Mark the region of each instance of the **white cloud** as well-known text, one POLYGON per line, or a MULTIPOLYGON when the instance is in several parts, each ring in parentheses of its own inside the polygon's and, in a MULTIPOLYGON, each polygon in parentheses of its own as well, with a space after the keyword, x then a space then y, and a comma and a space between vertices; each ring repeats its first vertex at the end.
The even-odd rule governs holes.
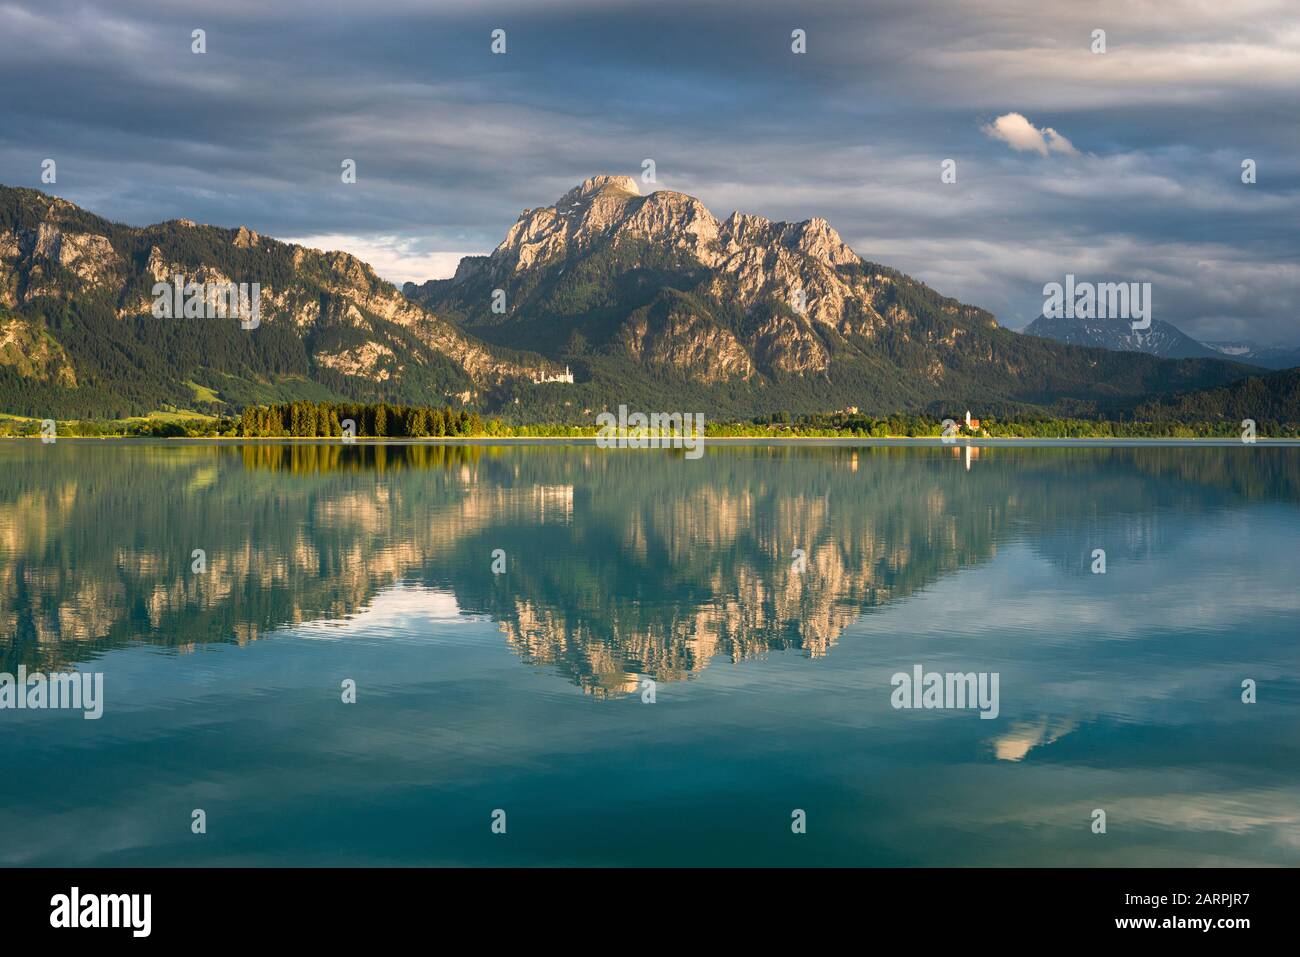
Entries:
POLYGON ((476 619, 462 612, 454 593, 429 587, 413 582, 398 582, 377 593, 369 604, 342 618, 327 617, 284 628, 282 632, 306 639, 335 639, 371 635, 418 634, 423 637, 431 634, 428 627, 420 628, 415 626, 451 622, 468 622, 476 619))
POLYGON ((1066 137, 1050 127, 1036 128, 1023 114, 1012 112, 997 117, 993 122, 982 127, 983 132, 992 138, 1004 142, 1017 151, 1031 151, 1047 157, 1052 152, 1078 156, 1078 151, 1066 137))
POLYGON ((373 267, 378 275, 399 286, 406 281, 421 282, 432 279, 451 278, 462 257, 476 253, 453 251, 432 251, 419 249, 420 241, 412 238, 390 235, 319 234, 299 237, 286 237, 284 241, 324 251, 345 251, 373 267))

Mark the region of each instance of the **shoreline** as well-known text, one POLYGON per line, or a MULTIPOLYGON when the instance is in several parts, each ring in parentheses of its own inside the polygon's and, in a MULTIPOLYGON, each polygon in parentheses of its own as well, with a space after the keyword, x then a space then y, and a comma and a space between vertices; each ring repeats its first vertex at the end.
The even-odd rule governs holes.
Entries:
MULTIPOLYGON (((1222 437, 1048 437, 1044 436, 968 438, 945 442, 941 437, 770 436, 706 436, 700 440, 701 446, 783 446, 896 447, 978 448, 982 447, 1155 446, 1248 447, 1252 445, 1274 447, 1300 447, 1300 438, 1279 438, 1257 437, 1253 443, 1222 437)), ((351 443, 342 443, 338 437, 150 436, 106 435, 102 436, 58 436, 56 443, 196 444, 341 445, 382 446, 485 446, 567 445, 597 447, 597 436, 468 436, 416 438, 390 437, 358 437, 351 443)), ((0 436, 0 442, 40 442, 39 435, 24 436, 0 436)), ((662 449, 605 449, 601 451, 681 451, 670 447, 662 449)))

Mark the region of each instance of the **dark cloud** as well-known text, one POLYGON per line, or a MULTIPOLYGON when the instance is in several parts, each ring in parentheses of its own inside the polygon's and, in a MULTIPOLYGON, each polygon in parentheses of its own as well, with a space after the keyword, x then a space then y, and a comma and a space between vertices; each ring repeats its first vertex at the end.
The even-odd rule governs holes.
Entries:
POLYGON ((1016 0, 885 2, 505 2, 229 3, 46 0, 0 5, 0 182, 38 187, 41 159, 59 160, 57 193, 111 218, 136 224, 182 217, 337 244, 371 257, 394 279, 447 268, 451 253, 488 251, 524 208, 547 204, 584 177, 599 172, 639 173, 643 158, 656 159, 660 186, 696 193, 720 216, 736 208, 784 219, 824 216, 867 258, 895 265, 1020 327, 1038 314, 1042 285, 1071 272, 1079 276, 1153 281, 1157 315, 1202 338, 1250 337, 1269 343, 1300 343, 1300 164, 1295 90, 1300 86, 1300 16, 1286 0, 1244 0, 1234 5, 1016 0), (1080 154, 1018 152, 983 131, 1009 112, 1066 137, 1080 154), (358 161, 359 183, 342 186, 338 170, 344 157, 358 161), (1240 161, 1248 156, 1260 165, 1257 185, 1240 183, 1240 161), (489 33, 506 28, 509 53, 490 55, 489 33), (957 160, 958 184, 940 184, 939 163, 957 160), (190 31, 206 29, 209 53, 190 53, 190 31), (808 54, 790 53, 790 31, 807 30, 808 54), (1106 29, 1107 53, 1089 52, 1091 31, 1106 29))

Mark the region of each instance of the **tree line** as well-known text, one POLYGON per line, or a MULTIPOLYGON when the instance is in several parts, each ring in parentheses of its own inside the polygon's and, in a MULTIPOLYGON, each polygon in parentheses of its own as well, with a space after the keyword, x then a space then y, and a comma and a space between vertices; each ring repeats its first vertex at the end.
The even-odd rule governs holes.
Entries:
POLYGON ((376 403, 365 404, 297 401, 291 403, 246 407, 239 419, 235 435, 247 437, 335 437, 344 435, 344 422, 353 422, 353 434, 359 437, 408 437, 412 438, 473 436, 500 434, 500 423, 494 420, 487 425, 477 411, 441 407, 413 406, 376 403))
MULTIPOLYGON (((344 422, 352 421, 352 435, 363 438, 524 437, 589 437, 598 434, 594 420, 582 425, 551 423, 503 423, 499 418, 485 419, 475 410, 385 403, 357 403, 298 400, 285 403, 246 406, 238 417, 221 416, 188 418, 176 411, 165 417, 107 420, 57 420, 58 436, 100 436, 272 438, 281 437, 324 438, 344 436, 344 422)), ((1167 417, 1127 420, 1068 418, 1032 415, 1000 417, 984 415, 978 431, 959 430, 955 437, 969 439, 1000 437, 1085 438, 1241 438, 1242 427, 1237 417, 1181 420, 1167 417)), ((944 433, 943 418, 931 415, 899 414, 881 417, 846 411, 796 416, 783 411, 744 420, 706 422, 705 437, 838 437, 849 438, 938 437, 944 433)), ((0 436, 38 436, 41 419, 0 416, 0 436)), ((1293 422, 1261 417, 1255 424, 1260 437, 1299 438, 1300 428, 1293 422)))

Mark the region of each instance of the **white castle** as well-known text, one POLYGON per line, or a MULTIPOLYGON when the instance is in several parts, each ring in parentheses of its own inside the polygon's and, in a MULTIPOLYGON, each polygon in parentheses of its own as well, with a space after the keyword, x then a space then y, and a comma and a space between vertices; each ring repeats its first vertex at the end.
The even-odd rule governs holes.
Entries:
POLYGON ((534 373, 532 380, 535 384, 555 382, 573 384, 574 380, 573 376, 567 364, 563 373, 549 374, 542 372, 534 373))

